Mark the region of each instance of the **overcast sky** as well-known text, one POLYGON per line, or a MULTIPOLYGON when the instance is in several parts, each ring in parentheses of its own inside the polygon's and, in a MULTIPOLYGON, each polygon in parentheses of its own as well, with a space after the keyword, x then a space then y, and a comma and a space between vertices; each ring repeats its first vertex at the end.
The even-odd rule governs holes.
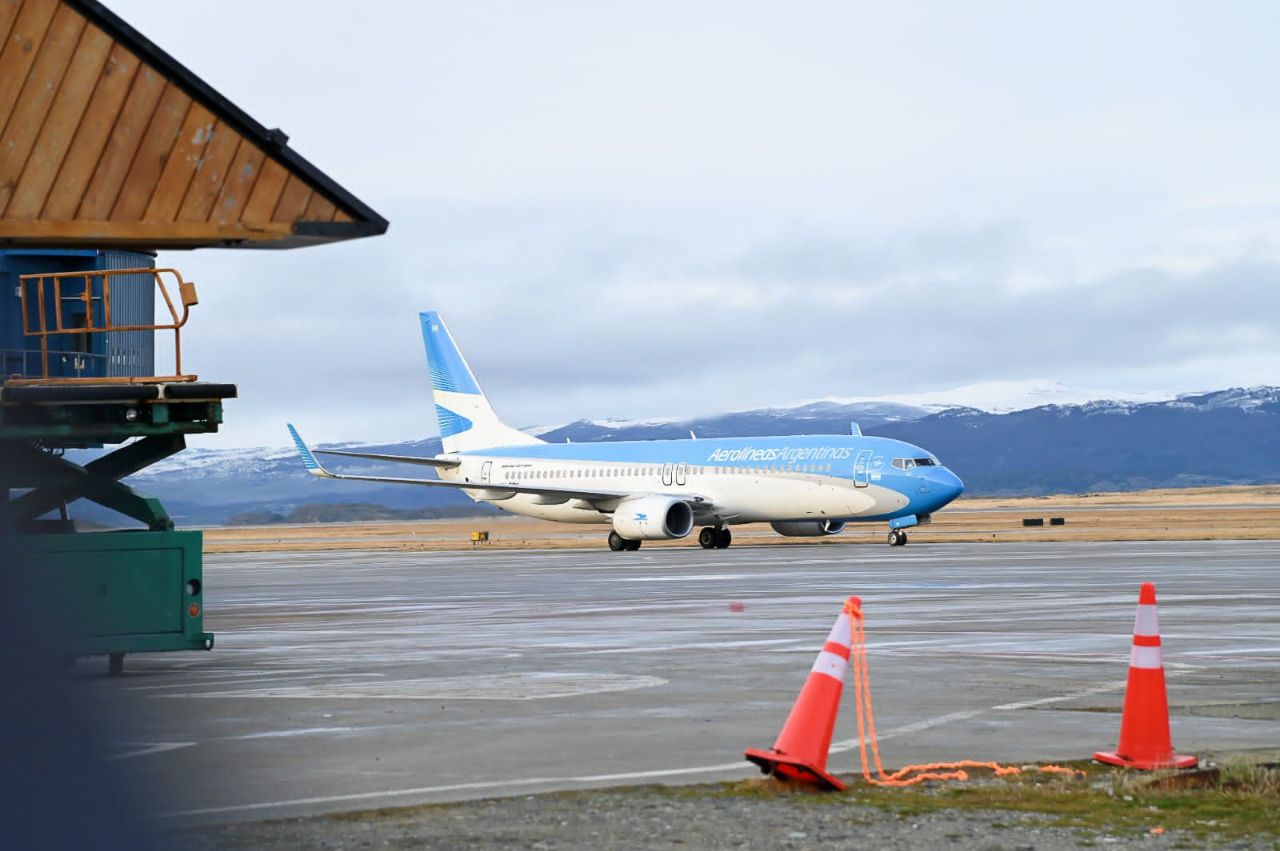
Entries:
POLYGON ((224 0, 209 8, 158 0, 109 0, 110 7, 265 125, 285 129, 297 150, 392 222, 385 237, 284 252, 202 250, 161 256, 199 282, 202 300, 184 337, 184 362, 204 378, 240 383, 215 446, 284 444, 287 418, 315 441, 417 438, 436 434, 416 311, 441 310, 499 413, 521 427, 595 417, 662 418, 785 404, 822 397, 925 397, 964 387, 980 403, 995 389, 1034 401, 1046 384, 1070 395, 1139 397, 1280 381, 1280 116, 1275 99, 1280 3, 1250 3, 570 3, 338 3, 224 0))

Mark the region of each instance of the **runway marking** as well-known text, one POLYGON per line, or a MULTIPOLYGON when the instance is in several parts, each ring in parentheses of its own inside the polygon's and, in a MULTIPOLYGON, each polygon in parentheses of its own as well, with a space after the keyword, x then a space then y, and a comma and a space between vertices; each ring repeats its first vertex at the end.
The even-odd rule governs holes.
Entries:
POLYGON ((627 582, 631 583, 648 582, 678 582, 703 581, 742 580, 747 577, 743 574, 684 574, 676 576, 621 577, 617 578, 604 578, 597 581, 606 582, 627 582))
POLYGON ((157 814, 152 817, 164 819, 238 812, 254 811, 285 807, 360 801, 399 797, 428 795, 451 792, 492 790, 552 784, 601 782, 627 780, 651 779, 656 777, 705 773, 751 767, 740 762, 712 766, 615 774, 550 777, 539 777, 462 783, 437 786, 325 796, 278 801, 183 810, 157 814))
POLYGON ((134 750, 106 757, 107 760, 117 760, 135 758, 194 746, 197 742, 174 742, 170 743, 155 743, 138 748, 134 750))
MULTIPOLYGON (((187 687, 207 688, 212 686, 227 685, 245 685, 248 681, 269 678, 276 679, 299 680, 332 677, 332 674, 295 673, 289 672, 282 673, 273 671, 255 671, 242 674, 230 680, 201 680, 191 683, 169 683, 126 687, 126 691, 146 691, 187 687)), ((353 677, 384 677, 384 674, 355 672, 342 675, 353 677)), ((310 669, 296 669, 300 672, 310 669)))
POLYGON ((1071 694, 1020 702, 1008 703, 993 707, 994 710, 1006 711, 1026 709, 1040 706, 1066 702, 1080 698, 1124 690, 1128 681, 1119 681, 1107 684, 1103 684, 1071 694))
POLYGON ((259 732, 227 737, 236 740, 248 740, 268 738, 281 738, 328 733, 348 732, 360 729, 370 729, 345 726, 319 727, 259 732))
POLYGON ((402 700, 490 700, 517 701, 562 698, 655 687, 668 684, 668 680, 654 676, 593 673, 512 673, 483 676, 448 677, 356 683, 340 682, 311 685, 232 689, 218 692, 196 692, 156 695, 166 699, 217 698, 251 699, 402 700))
MULTIPOLYGON (((165 819, 253 811, 286 807, 350 802, 413 796, 424 796, 451 792, 488 791, 552 784, 573 784, 632 781, 733 771, 754 770, 742 761, 689 767, 590 775, 571 775, 507 779, 345 794, 192 809, 156 814, 155 818, 165 819)), ((1102 693, 1123 690, 1125 682, 1098 685, 1071 694, 950 713, 899 726, 879 733, 877 738, 885 740, 980 716, 993 711, 1007 711, 1067 701, 1102 693)), ((832 743, 830 753, 846 752, 859 746, 860 740, 855 738, 832 743)))
POLYGON ((634 654, 692 650, 715 650, 753 648, 760 647, 769 652, 778 652, 773 648, 768 648, 767 645, 779 645, 797 643, 803 643, 805 652, 813 652, 812 639, 767 639, 694 643, 596 649, 591 650, 575 648, 571 645, 560 644, 550 645, 543 645, 542 649, 559 650, 568 655, 601 655, 634 654))
MULTIPOLYGON (((960 711, 900 726, 885 732, 878 733, 877 738, 881 740, 890 739, 906 734, 919 732, 941 726, 956 721, 968 720, 995 711, 1010 711, 1069 701, 1098 694, 1123 690, 1127 684, 1122 681, 1097 685, 1077 692, 1030 701, 1002 704, 991 707, 960 711)), ((831 752, 844 752, 860 746, 861 741, 858 737, 839 741, 832 744, 831 752)))

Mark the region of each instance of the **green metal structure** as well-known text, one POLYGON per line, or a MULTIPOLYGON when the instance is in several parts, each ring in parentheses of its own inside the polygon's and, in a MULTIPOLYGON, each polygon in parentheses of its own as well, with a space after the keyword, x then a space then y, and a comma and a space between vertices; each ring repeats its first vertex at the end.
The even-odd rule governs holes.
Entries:
POLYGON ((185 448, 185 434, 215 432, 222 420, 222 400, 236 396, 234 385, 191 382, 167 384, 93 383, 41 385, 5 384, 0 391, 0 542, 7 561, 27 572, 33 610, 59 620, 57 632, 67 638, 63 651, 69 655, 108 654, 111 673, 121 672, 125 653, 213 648, 214 636, 203 629, 202 533, 177 530, 161 503, 122 483, 122 479, 185 448), (144 528, 105 532, 77 532, 68 517, 67 506, 83 498, 138 521, 144 528), (81 465, 61 456, 64 449, 118 445, 117 449, 81 465), (42 519, 56 511, 58 518, 42 519))
POLYGON ((290 249, 382 234, 388 221, 291 148, 285 132, 265 127, 98 1, 0 2, 0 26, 6 63, 0 83, 0 115, 12 115, 4 158, 11 179, 0 182, 0 580, 3 593, 21 594, 23 616, 52 621, 61 655, 107 654, 119 674, 125 653, 212 648, 213 636, 203 630, 202 534, 176 530, 162 503, 125 485, 126 478, 185 448, 186 435, 217 432, 226 399, 236 397, 235 385, 201 382, 182 369, 180 332, 197 300, 195 286, 172 269, 155 269, 155 252, 201 248, 290 249), (73 520, 70 507, 84 499, 116 512, 139 527, 103 533, 73 520), (159 373, 155 363, 155 332, 172 333, 173 370, 159 373))

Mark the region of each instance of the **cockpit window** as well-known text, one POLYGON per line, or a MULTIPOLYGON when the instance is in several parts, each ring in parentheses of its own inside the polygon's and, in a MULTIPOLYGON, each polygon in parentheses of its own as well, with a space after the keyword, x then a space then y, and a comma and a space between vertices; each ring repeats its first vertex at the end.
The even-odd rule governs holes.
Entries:
POLYGON ((903 470, 909 470, 916 467, 937 466, 941 466, 936 458, 928 457, 921 458, 899 458, 891 460, 891 465, 896 468, 903 470))
POLYGON ((922 458, 911 459, 915 466, 933 466, 937 465, 936 460, 930 457, 922 458))

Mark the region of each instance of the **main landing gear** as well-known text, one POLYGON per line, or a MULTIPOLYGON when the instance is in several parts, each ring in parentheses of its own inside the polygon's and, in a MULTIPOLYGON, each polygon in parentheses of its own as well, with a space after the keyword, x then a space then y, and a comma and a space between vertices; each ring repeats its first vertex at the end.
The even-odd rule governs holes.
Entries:
POLYGON ((893 529, 888 534, 888 544, 891 546, 905 546, 908 542, 908 537, 905 531, 893 529))
POLYGON ((698 538, 700 546, 705 549, 726 548, 730 546, 732 538, 730 530, 724 527, 704 527, 700 530, 698 538))
POLYGON ((634 551, 640 549, 642 541, 636 540, 624 539, 615 531, 611 531, 608 537, 608 542, 609 548, 613 551, 634 551))

